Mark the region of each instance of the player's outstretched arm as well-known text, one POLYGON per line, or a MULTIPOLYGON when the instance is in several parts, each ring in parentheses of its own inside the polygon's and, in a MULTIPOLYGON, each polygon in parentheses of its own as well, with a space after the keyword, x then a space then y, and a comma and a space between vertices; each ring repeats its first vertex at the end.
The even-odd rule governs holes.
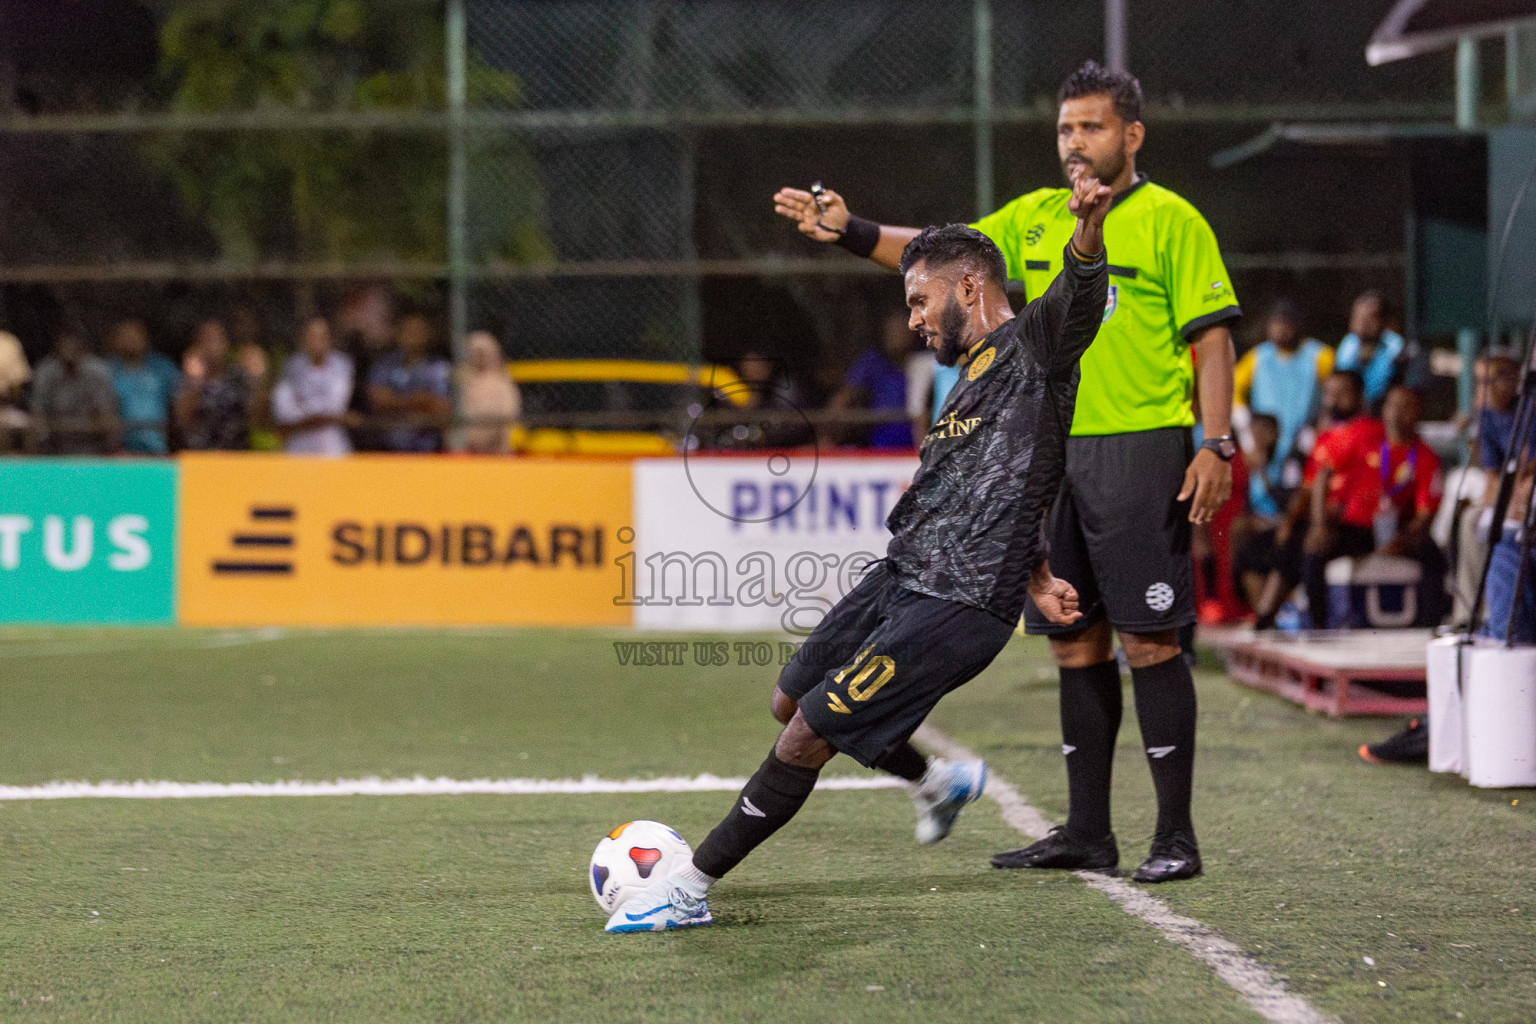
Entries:
POLYGON ((919 233, 919 229, 876 224, 852 216, 843 198, 832 190, 822 189, 817 193, 785 186, 773 196, 775 213, 794 221, 800 233, 819 242, 838 243, 888 269, 897 270, 904 248, 919 233), (860 221, 850 229, 850 223, 860 221), (872 242, 873 248, 865 251, 872 242))
POLYGON ((1020 335, 1038 348, 1043 362, 1055 372, 1073 366, 1094 339, 1101 324, 1107 295, 1107 266, 1102 229, 1112 198, 1109 188, 1085 173, 1076 174, 1068 207, 1079 219, 1071 244, 1063 249, 1063 268, 1041 296, 1029 304, 1018 319, 1020 335))
POLYGON ((1069 582, 1053 576, 1047 560, 1043 560, 1031 575, 1028 590, 1038 609, 1052 624, 1069 625, 1083 618, 1079 607, 1079 595, 1069 582))

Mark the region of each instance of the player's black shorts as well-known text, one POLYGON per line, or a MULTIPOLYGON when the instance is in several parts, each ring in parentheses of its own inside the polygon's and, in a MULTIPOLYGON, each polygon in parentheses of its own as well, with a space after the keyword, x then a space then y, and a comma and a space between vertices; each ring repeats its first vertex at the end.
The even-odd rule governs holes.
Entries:
POLYGON ((914 592, 896 583, 885 562, 879 562, 825 617, 780 674, 777 687, 799 703, 801 713, 817 734, 837 749, 868 767, 889 749, 907 740, 945 694, 974 678, 999 654, 1012 634, 1012 625, 978 608, 914 592))
POLYGON ((1106 618, 1115 629, 1137 634, 1190 626, 1196 620, 1190 549, 1189 501, 1175 500, 1193 454, 1192 433, 1186 428, 1168 428, 1117 435, 1068 437, 1064 484, 1047 520, 1051 571, 1077 588, 1084 617, 1070 626, 1050 624, 1029 601, 1025 610, 1026 629, 1031 634, 1054 635, 1078 631, 1106 618))

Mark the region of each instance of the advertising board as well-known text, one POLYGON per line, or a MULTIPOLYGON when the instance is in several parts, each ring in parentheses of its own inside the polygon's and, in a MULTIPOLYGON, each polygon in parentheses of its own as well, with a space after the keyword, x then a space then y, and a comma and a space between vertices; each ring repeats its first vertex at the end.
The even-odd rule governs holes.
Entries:
POLYGON ((615 533, 628 524, 631 512, 631 468, 626 462, 359 455, 335 460, 244 454, 184 456, 181 460, 180 622, 191 625, 514 624, 574 625, 628 624, 632 611, 616 601, 615 533))
POLYGON ((0 621, 18 623, 168 623, 174 620, 176 570, 176 467, 166 462, 79 459, 59 460, 10 458, 0 461, 0 621))
POLYGON ((633 607, 635 624, 646 628, 782 632, 789 638, 803 637, 856 581, 863 566, 884 554, 890 537, 884 520, 917 469, 916 456, 816 456, 808 453, 772 453, 762 456, 643 459, 634 462, 634 531, 632 542, 618 552, 623 600, 633 607))

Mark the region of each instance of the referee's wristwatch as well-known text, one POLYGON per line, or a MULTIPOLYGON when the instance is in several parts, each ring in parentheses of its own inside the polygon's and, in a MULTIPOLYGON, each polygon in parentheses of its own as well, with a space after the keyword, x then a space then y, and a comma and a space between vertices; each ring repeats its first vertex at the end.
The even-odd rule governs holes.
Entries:
POLYGON ((1234 439, 1230 434, 1224 436, 1204 439, 1200 445, 1201 449, 1210 450, 1225 462, 1231 462, 1237 453, 1238 447, 1234 439))

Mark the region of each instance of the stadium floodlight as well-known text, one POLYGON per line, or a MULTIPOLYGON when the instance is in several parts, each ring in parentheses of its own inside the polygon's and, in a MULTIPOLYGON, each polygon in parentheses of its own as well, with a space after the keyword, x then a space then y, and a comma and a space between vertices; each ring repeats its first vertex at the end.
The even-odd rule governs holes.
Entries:
POLYGON ((1376 66, 1452 46, 1463 38, 1481 39, 1536 25, 1536 0, 1398 0, 1371 38, 1366 50, 1367 63, 1376 66))

